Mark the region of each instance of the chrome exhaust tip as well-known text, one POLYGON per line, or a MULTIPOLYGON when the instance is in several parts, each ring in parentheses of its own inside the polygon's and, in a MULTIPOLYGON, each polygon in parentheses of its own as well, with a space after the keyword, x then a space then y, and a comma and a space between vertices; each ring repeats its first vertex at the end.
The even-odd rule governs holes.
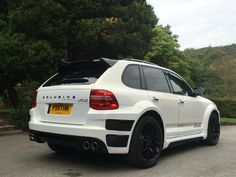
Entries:
POLYGON ((35 141, 35 138, 33 134, 29 133, 29 138, 31 141, 35 141))
POLYGON ((90 143, 88 141, 84 141, 82 144, 83 149, 85 150, 89 150, 90 148, 90 143))
POLYGON ((92 142, 91 145, 91 149, 94 151, 98 151, 99 147, 98 143, 96 142, 92 142))

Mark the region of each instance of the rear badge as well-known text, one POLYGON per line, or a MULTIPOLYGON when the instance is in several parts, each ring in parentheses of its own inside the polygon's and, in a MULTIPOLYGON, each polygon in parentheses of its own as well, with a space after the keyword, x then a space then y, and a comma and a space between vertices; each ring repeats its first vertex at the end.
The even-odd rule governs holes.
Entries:
POLYGON ((83 103, 88 102, 88 99, 79 99, 78 101, 79 103, 83 103))
POLYGON ((58 99, 67 100, 71 100, 76 99, 76 96, 44 96, 41 98, 46 99, 58 99))
POLYGON ((194 126, 194 128, 198 128, 201 127, 201 123, 195 123, 194 126))

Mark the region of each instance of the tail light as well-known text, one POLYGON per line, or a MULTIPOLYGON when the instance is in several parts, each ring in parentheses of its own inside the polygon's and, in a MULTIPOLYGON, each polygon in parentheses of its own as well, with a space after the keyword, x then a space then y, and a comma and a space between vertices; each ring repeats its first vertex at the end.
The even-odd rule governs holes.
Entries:
POLYGON ((33 94, 32 103, 32 108, 36 107, 37 94, 38 92, 36 90, 33 94))
POLYGON ((102 90, 92 89, 90 95, 90 107, 96 110, 109 110, 118 109, 119 107, 119 105, 116 99, 116 98, 112 92, 106 90, 102 90))

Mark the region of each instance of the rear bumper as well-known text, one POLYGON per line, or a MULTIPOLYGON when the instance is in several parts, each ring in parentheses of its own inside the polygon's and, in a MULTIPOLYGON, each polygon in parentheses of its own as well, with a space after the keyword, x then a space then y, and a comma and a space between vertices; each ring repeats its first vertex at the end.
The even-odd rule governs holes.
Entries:
MULTIPOLYGON (((82 137, 78 136, 64 135, 52 133, 42 132, 33 130, 29 130, 29 136, 31 141, 35 141, 39 143, 43 143, 48 142, 63 145, 68 146, 75 147, 80 150, 84 150, 83 146, 83 142, 89 142, 90 144, 94 142, 96 142, 98 146, 98 147, 96 150, 96 152, 104 153, 108 153, 107 149, 104 143, 100 140, 96 138, 82 137)), ((88 147, 90 148, 86 150, 93 151, 95 151, 91 149, 93 148, 88 147)))
MULTIPOLYGON (((128 130, 116 130, 119 123, 115 122, 112 126, 109 120, 105 121, 109 125, 104 125, 104 128, 99 126, 77 125, 50 123, 42 122, 38 121, 34 122, 31 120, 29 123, 30 132, 30 136, 31 140, 38 142, 52 142, 57 144, 61 144, 76 147, 80 149, 84 141, 93 142, 97 142, 99 145, 99 152, 113 154, 127 154, 129 149, 129 142, 131 135, 131 128, 128 130)), ((132 127, 133 123, 127 122, 132 127)))

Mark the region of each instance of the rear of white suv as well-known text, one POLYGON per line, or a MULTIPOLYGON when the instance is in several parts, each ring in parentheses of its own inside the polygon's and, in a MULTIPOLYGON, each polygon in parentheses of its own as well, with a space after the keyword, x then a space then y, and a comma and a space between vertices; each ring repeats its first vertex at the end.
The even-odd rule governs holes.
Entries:
POLYGON ((215 104, 208 100, 197 95, 201 89, 194 92, 180 76, 170 70, 148 63, 141 62, 133 60, 120 60, 120 61, 102 58, 97 60, 76 62, 68 64, 59 69, 58 73, 43 84, 37 91, 33 106, 30 112, 31 119, 29 123, 30 133, 30 139, 37 142, 47 142, 50 148, 57 152, 64 151, 66 148, 75 147, 82 150, 89 151, 102 152, 112 154, 128 154, 130 159, 136 166, 143 167, 149 167, 154 165, 158 160, 161 150, 175 143, 183 142, 183 140, 204 139, 209 144, 213 145, 217 143, 219 138, 219 114, 215 104))

